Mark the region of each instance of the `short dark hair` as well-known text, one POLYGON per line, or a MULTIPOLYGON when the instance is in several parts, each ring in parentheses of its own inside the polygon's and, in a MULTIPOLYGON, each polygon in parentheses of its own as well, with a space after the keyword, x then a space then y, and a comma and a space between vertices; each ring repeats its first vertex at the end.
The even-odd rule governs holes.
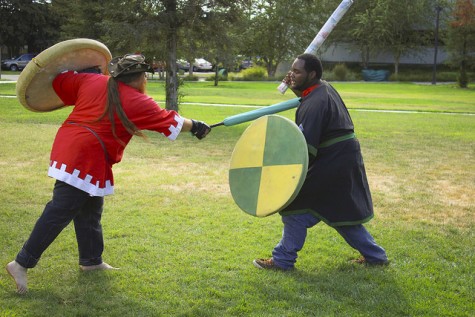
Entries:
POLYGON ((300 55, 296 58, 299 59, 304 60, 305 64, 304 69, 308 72, 315 71, 317 79, 321 79, 322 77, 323 69, 322 64, 320 60, 317 56, 307 53, 305 53, 300 55))

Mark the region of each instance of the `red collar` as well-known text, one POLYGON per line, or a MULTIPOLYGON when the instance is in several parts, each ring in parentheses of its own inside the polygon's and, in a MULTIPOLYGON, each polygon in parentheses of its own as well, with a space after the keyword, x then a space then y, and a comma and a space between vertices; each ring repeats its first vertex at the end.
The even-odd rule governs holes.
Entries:
POLYGON ((300 97, 305 97, 316 88, 320 85, 318 84, 316 84, 306 89, 302 92, 302 96, 300 97))

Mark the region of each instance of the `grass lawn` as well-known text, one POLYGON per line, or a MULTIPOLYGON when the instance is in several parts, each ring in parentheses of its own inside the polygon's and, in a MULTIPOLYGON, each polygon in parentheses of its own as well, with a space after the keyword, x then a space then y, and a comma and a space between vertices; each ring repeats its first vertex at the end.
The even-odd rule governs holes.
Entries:
MULTIPOLYGON (((261 271, 252 266, 253 258, 268 256, 280 238, 282 227, 278 214, 262 219, 252 217, 239 210, 230 196, 227 177, 229 161, 234 145, 248 124, 215 128, 207 138, 200 141, 186 134, 172 143, 157 134, 147 133, 151 140, 134 139, 126 150, 123 162, 114 166, 116 195, 106 197, 103 224, 105 243, 104 260, 122 270, 106 272, 80 272, 77 263, 77 251, 73 226, 68 226, 46 252, 36 268, 29 271, 29 293, 24 296, 16 295, 12 280, 4 270, 0 275, 0 316, 336 316, 474 316, 475 184, 475 89, 461 90, 451 85, 428 86, 411 84, 365 83, 335 83, 350 110, 362 148, 375 208, 375 218, 366 227, 387 251, 391 262, 386 268, 371 268, 350 264, 349 260, 358 256, 333 229, 321 224, 309 230, 306 245, 299 255, 296 271, 289 273, 261 271), (407 111, 403 112, 362 111, 375 109, 407 111)), ((49 113, 35 113, 25 110, 15 98, 4 98, 15 94, 14 84, 0 84, 0 240, 2 245, 0 263, 10 262, 22 246, 51 194, 54 181, 46 176, 50 149, 56 131, 69 112, 67 108, 49 113)), ((180 111, 184 116, 216 123, 230 115, 251 110, 247 108, 189 104, 196 103, 256 105, 261 107, 294 97, 289 93, 283 96, 276 91, 277 83, 246 83, 222 82, 216 88, 210 82, 186 83, 180 111)), ((150 82, 149 93, 160 102, 164 99, 162 83, 150 82)), ((293 119, 295 109, 279 113, 293 119)))

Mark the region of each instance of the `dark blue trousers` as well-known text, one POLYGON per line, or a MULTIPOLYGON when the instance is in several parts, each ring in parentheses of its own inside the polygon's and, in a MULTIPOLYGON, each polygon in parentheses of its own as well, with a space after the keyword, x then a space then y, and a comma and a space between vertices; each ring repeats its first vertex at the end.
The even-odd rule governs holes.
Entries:
MULTIPOLYGON (((282 221, 284 224, 283 234, 281 240, 274 249, 272 254, 274 262, 279 266, 285 269, 292 268, 296 262, 298 252, 303 248, 307 234, 307 229, 312 227, 319 223, 320 219, 309 213, 305 214, 300 214, 296 215, 282 216, 282 221)), ((356 225, 334 227, 350 246, 360 252, 368 262, 383 262, 387 261, 387 256, 385 250, 375 242, 373 238, 363 225, 360 224, 356 225)))
POLYGON ((47 203, 42 214, 35 224, 30 236, 17 256, 16 261, 25 268, 34 268, 43 253, 70 222, 73 221, 75 229, 79 253, 79 264, 85 266, 96 265, 102 263, 102 254, 104 247, 101 220, 104 198, 91 196, 85 192, 60 181, 56 181, 53 192, 53 197, 51 201, 47 203))

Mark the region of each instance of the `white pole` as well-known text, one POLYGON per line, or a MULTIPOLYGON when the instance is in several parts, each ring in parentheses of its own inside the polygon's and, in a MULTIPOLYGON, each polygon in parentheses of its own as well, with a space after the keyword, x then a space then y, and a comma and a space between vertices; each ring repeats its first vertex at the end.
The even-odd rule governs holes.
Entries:
MULTIPOLYGON (((323 26, 320 30, 307 48, 304 53, 308 53, 315 54, 326 39, 335 27, 351 6, 353 4, 353 0, 343 0, 323 26)), ((277 89, 283 94, 285 93, 288 87, 286 83, 282 82, 277 89)))

